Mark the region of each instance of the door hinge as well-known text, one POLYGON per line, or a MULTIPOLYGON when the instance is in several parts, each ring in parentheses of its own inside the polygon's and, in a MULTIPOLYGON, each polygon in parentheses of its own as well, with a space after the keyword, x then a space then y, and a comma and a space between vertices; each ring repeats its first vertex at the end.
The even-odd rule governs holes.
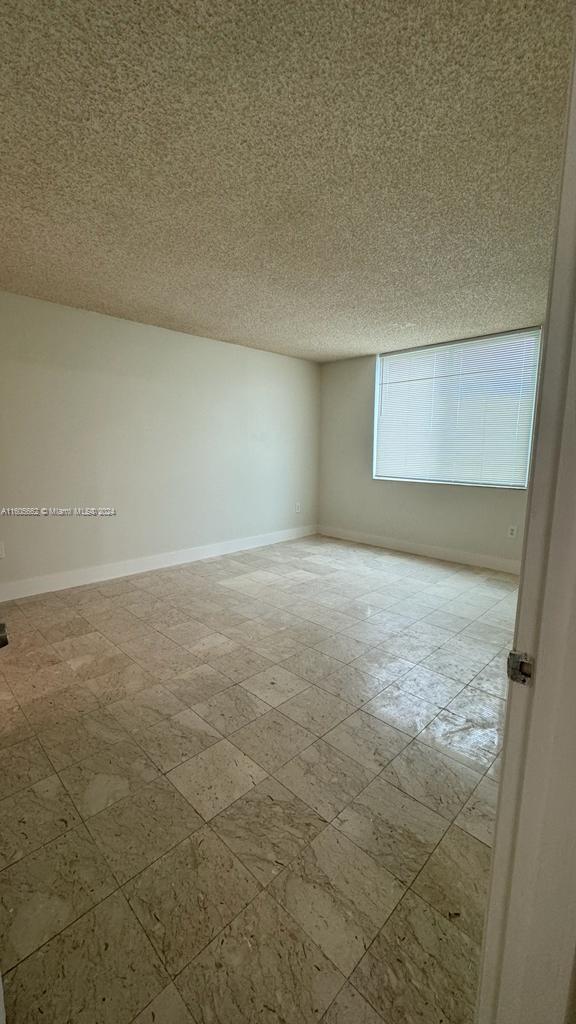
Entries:
POLYGON ((514 650, 511 650, 508 655, 507 664, 507 674, 510 681, 526 685, 530 683, 532 679, 534 666, 534 659, 532 655, 514 650))

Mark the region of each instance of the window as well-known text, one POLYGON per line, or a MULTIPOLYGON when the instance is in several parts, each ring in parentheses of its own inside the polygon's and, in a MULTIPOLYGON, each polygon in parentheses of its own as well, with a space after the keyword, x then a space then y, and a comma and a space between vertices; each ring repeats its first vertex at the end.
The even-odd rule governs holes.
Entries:
POLYGON ((539 356, 540 329, 531 329, 511 333, 381 355, 377 359, 373 478, 520 488, 527 486, 539 356))

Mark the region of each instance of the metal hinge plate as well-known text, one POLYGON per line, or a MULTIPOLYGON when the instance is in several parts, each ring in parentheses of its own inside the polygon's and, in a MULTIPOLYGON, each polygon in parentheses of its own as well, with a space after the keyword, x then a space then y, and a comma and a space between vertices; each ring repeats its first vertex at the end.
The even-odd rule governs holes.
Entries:
POLYGON ((534 668, 534 658, 529 654, 515 650, 511 650, 508 655, 507 664, 507 674, 510 681, 519 683, 523 685, 527 685, 531 682, 534 668))

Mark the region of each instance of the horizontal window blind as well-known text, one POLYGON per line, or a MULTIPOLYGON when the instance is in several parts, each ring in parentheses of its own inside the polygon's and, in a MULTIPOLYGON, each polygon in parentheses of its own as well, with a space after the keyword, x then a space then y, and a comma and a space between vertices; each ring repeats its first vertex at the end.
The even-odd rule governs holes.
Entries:
POLYGON ((523 488, 527 486, 539 356, 540 329, 522 331, 381 355, 378 359, 376 386, 374 452, 374 478, 523 488))

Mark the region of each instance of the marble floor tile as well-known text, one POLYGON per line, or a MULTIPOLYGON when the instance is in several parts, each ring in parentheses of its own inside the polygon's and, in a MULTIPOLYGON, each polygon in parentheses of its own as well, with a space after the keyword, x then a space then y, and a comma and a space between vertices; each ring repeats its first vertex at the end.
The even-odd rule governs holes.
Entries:
POLYGON ((351 665, 342 665, 337 671, 319 681, 318 687, 346 701, 355 707, 360 707, 385 689, 386 684, 376 676, 370 675, 355 668, 351 665))
POLYGON ((382 1016, 386 1024, 406 1024, 413 1021, 419 1024, 472 1024, 477 987, 480 950, 472 940, 412 892, 407 892, 374 941, 351 977, 352 983, 382 1016))
POLYGON ((223 735, 228 735, 247 725, 270 710, 270 705, 260 699, 241 685, 235 685, 226 689, 207 700, 194 705, 194 712, 211 725, 223 735))
POLYGON ((121 669, 98 676, 92 677, 86 680, 86 688, 97 700, 99 704, 104 705, 122 700, 133 696, 137 693, 154 685, 156 681, 146 671, 134 662, 130 662, 127 666, 121 669))
POLYGON ((495 760, 489 769, 488 768, 487 777, 496 781, 500 781, 503 761, 503 756, 501 753, 495 760))
POLYGON ((303 800, 325 819, 330 820, 374 778, 374 772, 364 767, 324 741, 319 740, 277 771, 274 775, 280 782, 303 800))
POLYGON ((317 736, 282 714, 280 709, 273 709, 248 725, 235 732, 232 743, 268 772, 275 771, 315 741, 317 736))
POLYGON ((262 700, 275 707, 297 694, 308 687, 307 681, 291 672, 281 665, 274 665, 244 681, 241 685, 246 688, 249 692, 262 700))
POLYGON ((122 741, 111 748, 90 757, 62 771, 60 777, 82 817, 86 819, 127 796, 141 785, 158 777, 158 771, 141 749, 132 741, 122 741))
POLYGON ((333 694, 312 685, 280 705, 281 712, 318 736, 322 735, 353 713, 356 709, 352 705, 333 694))
POLYGON ((8 747, 32 737, 33 731, 29 721, 17 703, 15 699, 10 693, 5 694, 3 690, 0 694, 0 749, 8 747))
POLYGON ((208 700, 217 694, 234 685, 231 679, 223 675, 207 664, 203 664, 195 668, 166 680, 163 685, 181 701, 187 706, 192 707, 202 701, 208 700))
POLYGON ((174 984, 170 984, 134 1019, 133 1024, 195 1024, 174 984))
POLYGON ((0 966, 4 972, 14 966, 57 933, 111 893, 117 887, 105 861, 83 826, 79 826, 6 868, 1 874, 0 895, 0 966))
POLYGON ((13 863, 66 832, 80 823, 80 818, 71 800, 59 779, 56 775, 51 775, 26 789, 6 798, 0 802, 0 870, 9 864, 13 863))
POLYGON ((50 728, 85 713, 98 710, 100 706, 96 698, 90 691, 85 684, 75 683, 72 687, 61 690, 51 695, 36 699, 29 703, 23 705, 23 710, 33 729, 38 732, 46 728, 50 728))
POLYGON ((317 644, 329 639, 334 635, 336 631, 328 629, 322 626, 302 620, 302 625, 290 628, 283 633, 283 636, 307 647, 312 647, 317 644))
POLYGON ((411 736, 415 736, 420 732, 431 722, 441 710, 440 706, 415 696, 402 688, 397 684, 392 684, 371 700, 364 707, 364 711, 371 714, 399 730, 411 736))
POLYGON ((317 683, 325 677, 330 675, 341 667, 341 662, 320 652, 317 648, 310 648, 288 659, 283 663, 283 667, 311 684, 317 683))
POLYGON ((404 883, 410 883, 422 867, 448 827, 448 822, 437 814, 379 777, 373 781, 347 806, 340 813, 333 823, 335 828, 342 832, 358 846, 378 861, 404 883))
POLYGON ((270 667, 271 663, 268 659, 245 648, 239 648, 235 651, 209 658, 211 666, 234 683, 239 683, 270 667))
POLYGON ((442 707, 448 705, 463 689, 463 684, 419 665, 413 668, 399 680, 398 685, 403 689, 422 699, 426 700, 442 707))
POLYGON ((173 717, 164 719, 156 725, 134 734, 134 739, 159 769, 165 773, 214 744, 222 739, 221 734, 191 709, 187 708, 173 717))
POLYGON ((87 635, 62 641, 53 645, 55 650, 72 671, 74 678, 81 680, 86 680, 93 676, 103 675, 111 672, 115 672, 128 666, 130 661, 126 654, 101 634, 96 631, 87 635))
POLYGON ((499 657, 497 657, 478 673, 473 679, 470 685, 479 690, 505 700, 508 695, 509 681, 507 675, 506 660, 499 657))
POLYGON ((458 716, 480 723, 493 726, 503 732, 506 708, 505 701, 495 696, 476 689, 472 683, 463 689, 448 705, 448 710, 458 716))
POLYGON ((390 762, 382 774, 382 778, 449 820, 453 820, 482 778, 479 773, 466 766, 415 740, 390 762))
POLYGON ((410 737, 402 733, 370 714, 358 711, 323 736, 325 741, 373 772, 377 772, 384 768, 410 741, 410 737))
POLYGON ((168 776, 170 780, 205 820, 209 820, 234 801, 245 794, 266 776, 266 772, 239 749, 226 740, 222 740, 171 771, 168 776))
POLYGON ((262 893, 177 977, 176 984, 198 1024, 268 1024, 273 1021, 281 1021, 287 1024, 314 1024, 333 1001, 343 983, 343 977, 294 920, 266 893, 262 893))
POLYGON ((418 663, 432 653, 441 643, 404 631, 396 634, 386 639, 379 645, 381 649, 394 656, 414 663, 418 663))
POLYGON ((167 779, 159 779, 137 789, 132 795, 121 800, 90 818, 86 823, 88 830, 102 853, 119 883, 123 884, 203 825, 203 820, 167 779))
POLYGON ((482 780, 463 808, 455 822, 468 833, 487 845, 492 846, 494 835, 498 793, 498 786, 496 782, 487 778, 482 780))
POLYGON ((377 677, 384 686, 396 681, 407 674, 413 667, 413 662, 393 656, 381 647, 374 647, 365 654, 352 662, 352 667, 367 674, 377 677))
POLYGON ((349 975, 403 894, 404 888, 387 870, 358 848, 342 834, 329 826, 273 881, 269 890, 344 975, 349 975))
POLYGON ((128 1024, 167 984, 168 978, 142 929, 121 893, 115 893, 52 939, 14 969, 4 979, 6 1004, 8 1020, 24 1024, 62 1024, 66 1021, 83 1024, 128 1024), (87 976, 87 963, 91 967, 87 976))
POLYGON ((474 643, 462 644, 453 639, 437 649, 422 662, 423 666, 448 677, 465 685, 471 681, 474 677, 491 659, 496 651, 489 649, 485 652, 474 643))
POLYGON ((249 642, 246 646, 255 653, 265 657, 274 664, 278 664, 290 657, 300 653, 305 649, 304 645, 286 636, 286 629, 265 639, 253 642, 249 642))
POLYGON ((265 779, 252 790, 214 818, 210 823, 213 829, 254 875, 262 885, 266 885, 287 865, 297 856, 300 851, 326 827, 326 821, 306 804, 274 779, 265 779))
POLYGON ((35 737, 22 742, 0 750, 0 799, 28 787, 52 774, 53 769, 40 744, 35 737))
POLYGON ((321 642, 315 646, 315 649, 342 663, 347 664, 368 653, 371 649, 370 645, 364 642, 339 634, 321 642))
POLYGON ((50 696, 75 684, 75 676, 67 664, 62 662, 41 667, 31 666, 6 666, 3 671, 9 686, 14 696, 20 704, 24 705, 41 698, 50 696))
POLYGON ((159 683, 148 688, 139 691, 132 696, 108 705, 107 710, 124 730, 130 733, 135 733, 153 726, 166 719, 186 709, 186 705, 176 697, 173 692, 159 683))
POLYGON ((487 900, 491 858, 490 849, 483 843, 464 832, 456 826, 451 826, 412 885, 412 890, 477 943, 481 945, 487 900))
POLYGON ((420 741, 459 761, 477 771, 483 773, 492 763, 499 752, 501 741, 498 730, 492 726, 475 722, 453 714, 448 710, 442 710, 437 716, 421 733, 419 737, 420 741))
POLYGON ((113 716, 101 710, 69 719, 62 723, 41 731, 38 735, 43 748, 55 769, 58 771, 90 756, 115 745, 119 741, 127 738, 126 731, 121 727, 113 716))
POLYGON ((155 630, 150 629, 147 635, 138 637, 131 640, 118 642, 122 651, 152 675, 158 681, 162 682, 199 666, 199 661, 197 657, 175 642, 155 630))
POLYGON ((194 619, 189 619, 175 625, 164 627, 161 631, 170 639, 184 647, 192 653, 196 653, 194 647, 198 642, 208 636, 212 635, 213 631, 210 627, 194 619))
POLYGON ((384 1024, 382 1018, 351 985, 347 983, 338 995, 322 1019, 323 1024, 384 1024))
POLYGON ((97 631, 114 643, 130 640, 137 637, 146 636, 149 632, 148 625, 125 608, 116 607, 112 610, 104 611, 88 610, 84 613, 91 623, 93 631, 97 631))
POLYGON ((208 827, 204 826, 160 858, 124 886, 124 891, 133 910, 146 931, 157 953, 171 975, 176 975, 243 909, 258 892, 259 886, 252 875, 208 827))

